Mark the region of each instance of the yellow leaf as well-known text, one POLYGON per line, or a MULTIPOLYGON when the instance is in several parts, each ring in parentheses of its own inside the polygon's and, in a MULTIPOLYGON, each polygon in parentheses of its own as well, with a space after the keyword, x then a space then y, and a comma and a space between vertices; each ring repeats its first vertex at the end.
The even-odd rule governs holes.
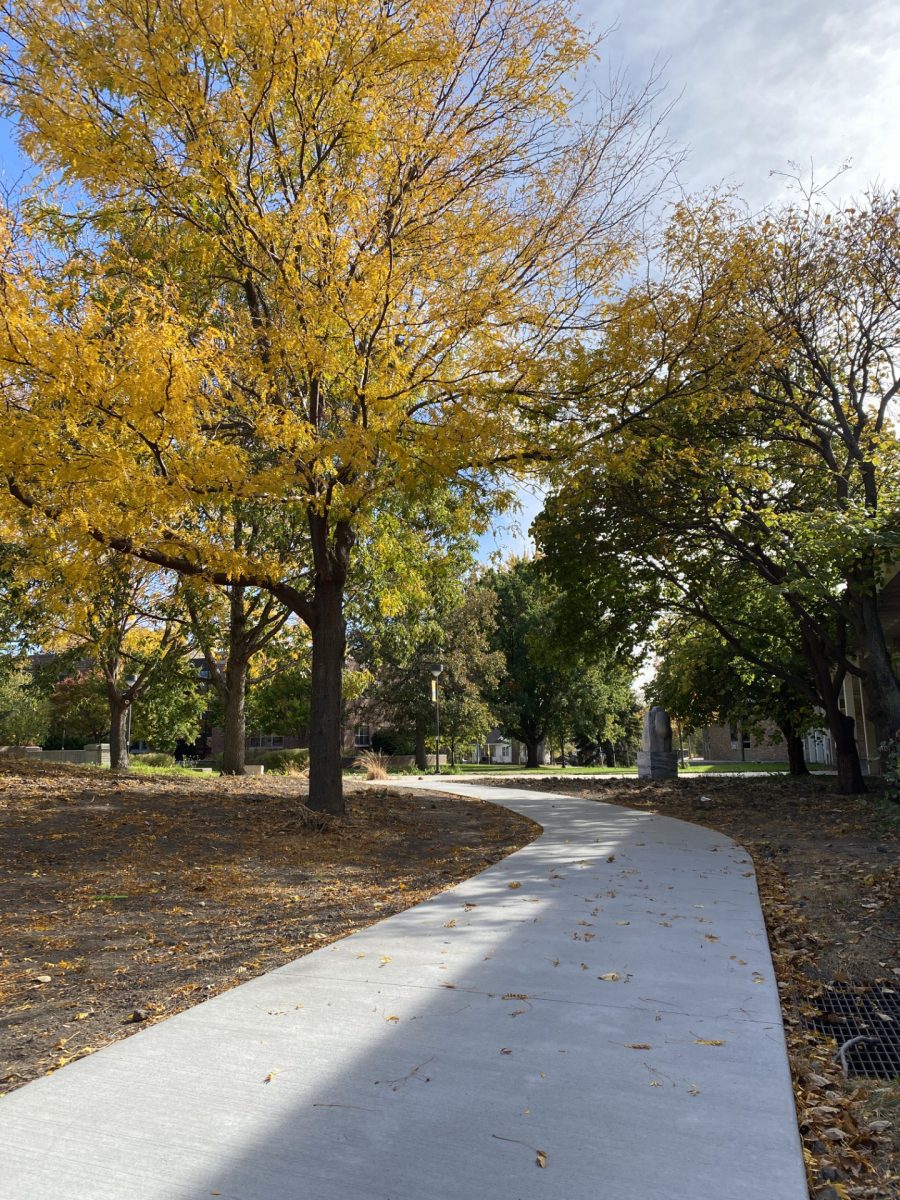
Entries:
POLYGON ((706 1046, 721 1046, 725 1044, 724 1040, 716 1039, 695 1039, 695 1044, 706 1046))
POLYGON ((517 881, 512 881, 507 885, 510 890, 518 889, 522 886, 521 882, 517 881))

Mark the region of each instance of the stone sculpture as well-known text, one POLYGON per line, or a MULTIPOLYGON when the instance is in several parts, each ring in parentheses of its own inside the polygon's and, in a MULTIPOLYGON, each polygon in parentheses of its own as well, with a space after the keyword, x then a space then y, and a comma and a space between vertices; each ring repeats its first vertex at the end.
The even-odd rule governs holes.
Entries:
POLYGON ((637 754, 638 776, 643 778, 662 780, 677 778, 677 754, 672 748, 672 732, 670 719, 665 709, 660 706, 653 706, 643 717, 642 750, 637 754))

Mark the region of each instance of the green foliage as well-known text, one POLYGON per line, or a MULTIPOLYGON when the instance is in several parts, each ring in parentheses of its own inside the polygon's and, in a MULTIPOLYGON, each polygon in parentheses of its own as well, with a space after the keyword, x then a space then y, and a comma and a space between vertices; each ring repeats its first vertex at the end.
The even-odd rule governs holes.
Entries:
POLYGON ((281 735, 303 736, 309 725, 311 709, 311 668, 310 647, 307 639, 298 636, 271 642, 264 655, 257 657, 257 669, 262 675, 252 680, 248 690, 246 715, 247 729, 254 732, 281 735))
POLYGON ((309 764, 309 748, 292 749, 252 752, 247 755, 247 763, 257 765, 263 765, 267 773, 283 775, 296 775, 305 773, 309 764))
POLYGON ((159 751, 173 751, 179 740, 190 742, 195 740, 206 705, 206 698, 201 688, 197 672, 190 660, 182 656, 171 656, 160 659, 146 677, 146 683, 133 706, 131 733, 133 741, 144 741, 159 751))
POLYGON ((408 733, 392 729, 385 729, 374 732, 371 739, 371 748, 390 757, 412 755, 415 751, 415 741, 413 736, 408 733))
POLYGON ((710 623, 690 614, 676 611, 661 621, 653 636, 658 657, 656 677, 652 685, 652 699, 682 721, 687 729, 695 730, 713 722, 740 726, 761 739, 765 723, 772 722, 784 731, 799 736, 820 720, 810 699, 815 690, 790 611, 777 595, 772 595, 755 576, 745 571, 720 579, 715 612, 729 635, 728 640, 710 623), (778 660, 783 674, 775 675, 765 664, 778 660))
POLYGON ((0 665, 0 744, 16 746, 40 744, 44 741, 50 728, 51 712, 47 699, 36 684, 29 669, 15 661, 5 660, 0 665))
POLYGON ((132 756, 132 762, 135 766, 158 767, 173 767, 175 764, 175 759, 172 754, 160 752, 151 752, 132 756))
POLYGON ((492 706, 504 731, 534 748, 547 736, 562 740, 575 732, 586 752, 606 741, 633 743, 635 702, 629 688, 633 672, 623 644, 624 628, 595 621, 586 635, 579 638, 571 621, 571 599, 567 592, 555 581, 542 560, 516 560, 505 569, 489 573, 485 581, 497 594, 497 613, 493 644, 504 656, 506 667, 491 692, 492 706))
MULTIPOLYGON (((109 738, 110 712, 105 682, 99 670, 88 667, 79 667, 57 679, 51 685, 49 696, 53 733, 68 743, 70 738, 91 742, 105 741, 109 738)), ((53 669, 53 664, 47 670, 49 675, 53 669)))
POLYGON ((442 740, 452 747, 484 737, 495 721, 484 696, 502 667, 502 658, 489 643, 495 600, 489 590, 478 584, 474 571, 474 542, 470 532, 473 507, 446 487, 403 512, 385 511, 371 537, 360 550, 352 594, 351 655, 370 669, 372 679, 365 693, 365 705, 379 725, 387 723, 406 754, 414 752, 418 736, 420 754, 435 720, 431 698, 432 666, 442 664, 439 680, 442 740))

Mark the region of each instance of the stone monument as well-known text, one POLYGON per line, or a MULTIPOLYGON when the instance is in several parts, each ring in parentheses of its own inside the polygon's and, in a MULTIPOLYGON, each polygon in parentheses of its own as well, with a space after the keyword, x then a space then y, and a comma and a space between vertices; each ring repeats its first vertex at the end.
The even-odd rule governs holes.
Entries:
POLYGON ((642 739, 642 750, 637 753, 638 776, 645 779, 664 780, 677 778, 677 754, 672 748, 672 731, 669 716, 661 706, 654 706, 644 715, 642 739))

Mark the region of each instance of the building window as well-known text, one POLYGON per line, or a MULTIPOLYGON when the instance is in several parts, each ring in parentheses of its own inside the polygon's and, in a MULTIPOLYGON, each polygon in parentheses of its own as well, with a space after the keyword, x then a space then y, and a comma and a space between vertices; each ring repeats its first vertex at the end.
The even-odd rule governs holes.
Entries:
POLYGON ((284 748, 284 739, 283 735, 264 734, 254 734, 247 737, 247 748, 251 750, 281 749, 284 748))
POLYGON ((355 727, 354 740, 355 749, 364 749, 370 747, 371 743, 370 728, 369 724, 362 724, 355 727))

